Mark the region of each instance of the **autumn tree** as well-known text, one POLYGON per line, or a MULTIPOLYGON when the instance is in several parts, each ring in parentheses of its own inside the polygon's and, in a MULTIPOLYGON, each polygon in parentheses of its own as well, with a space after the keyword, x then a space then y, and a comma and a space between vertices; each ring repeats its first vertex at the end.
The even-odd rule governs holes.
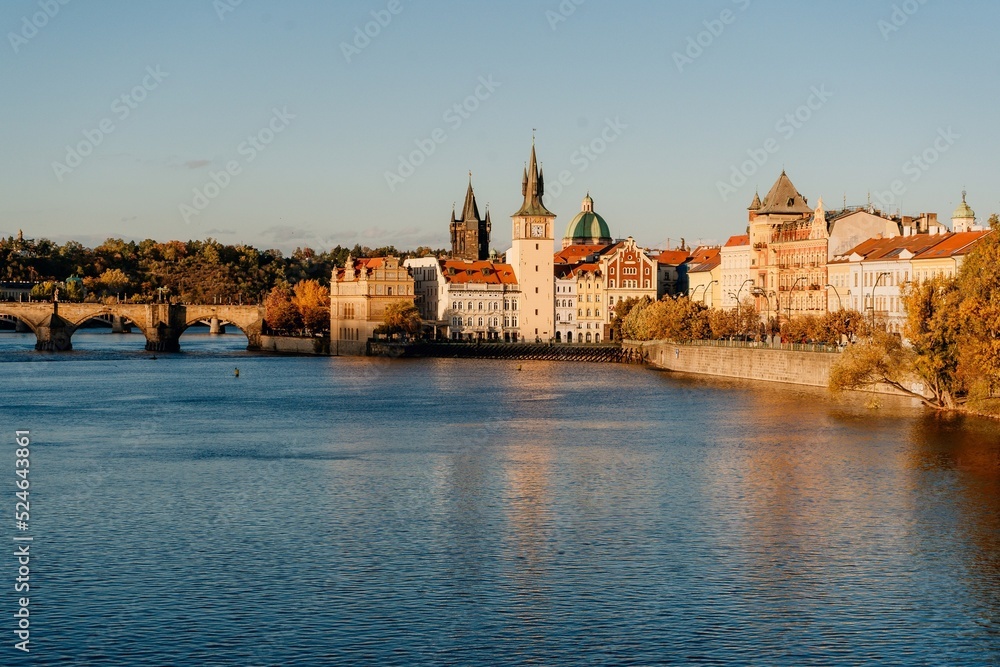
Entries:
POLYGON ((918 399, 928 406, 940 409, 946 407, 935 397, 928 397, 910 388, 908 380, 912 378, 916 354, 904 345, 898 337, 888 332, 876 330, 865 340, 846 349, 831 369, 829 379, 829 388, 834 391, 873 389, 879 385, 886 385, 892 387, 905 394, 918 399))
POLYGON ((130 283, 129 277, 120 268, 106 269, 97 279, 97 285, 102 291, 113 294, 117 294, 127 289, 130 283))
POLYGON ((936 405, 950 409, 964 401, 964 383, 961 377, 960 344, 960 318, 957 316, 962 298, 957 279, 949 277, 937 277, 911 285, 904 294, 904 305, 907 316, 905 334, 913 353, 912 372, 922 380, 934 396, 936 405))
POLYGON ((330 324, 330 290, 315 280, 305 280, 295 285, 292 302, 299 312, 303 324, 308 331, 317 332, 329 330, 330 324))
POLYGON ((271 329, 282 332, 290 332, 300 329, 302 324, 301 316, 293 301, 293 292, 285 283, 274 286, 264 300, 265 312, 265 320, 271 329))
POLYGON ((616 303, 612 312, 613 314, 610 328, 612 340, 619 341, 623 340, 626 336, 623 332, 622 327, 625 319, 636 306, 642 303, 643 307, 652 301, 647 297, 641 299, 634 297, 630 297, 616 303))
POLYGON ((375 332, 380 334, 393 335, 400 334, 412 337, 420 334, 422 324, 418 308, 412 302, 404 301, 397 301, 388 305, 384 313, 384 323, 377 328, 375 332))
POLYGON ((1000 412, 1000 218, 995 214, 988 219, 991 231, 977 243, 967 256, 956 279, 957 291, 961 296, 956 314, 957 340, 960 370, 968 389, 970 407, 980 411, 995 413, 1000 412))
POLYGON ((676 299, 668 298, 653 303, 647 299, 636 304, 624 319, 622 326, 623 335, 627 338, 638 340, 670 340, 681 342, 708 338, 711 334, 709 311, 702 305, 683 296, 676 299))
POLYGON ((714 309, 708 312, 708 322, 712 338, 718 340, 734 337, 739 334, 739 320, 736 310, 731 311, 718 309, 714 309))

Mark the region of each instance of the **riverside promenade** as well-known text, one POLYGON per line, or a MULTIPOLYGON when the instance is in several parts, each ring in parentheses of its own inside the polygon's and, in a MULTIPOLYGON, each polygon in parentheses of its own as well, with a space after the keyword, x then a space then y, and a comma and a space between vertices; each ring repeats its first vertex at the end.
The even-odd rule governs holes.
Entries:
POLYGON ((625 341, 623 349, 630 350, 651 366, 668 371, 820 387, 827 387, 832 366, 839 357, 839 348, 834 346, 808 345, 758 346, 752 343, 717 341, 700 341, 682 344, 669 341, 625 341))

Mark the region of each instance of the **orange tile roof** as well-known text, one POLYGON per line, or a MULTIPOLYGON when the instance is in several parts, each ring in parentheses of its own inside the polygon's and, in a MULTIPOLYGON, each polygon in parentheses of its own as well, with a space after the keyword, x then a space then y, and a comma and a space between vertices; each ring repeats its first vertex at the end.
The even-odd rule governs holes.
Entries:
POLYGON ((511 265, 484 261, 441 260, 441 266, 446 282, 454 284, 506 284, 517 285, 517 280, 511 265))
POLYGON ((733 236, 729 239, 725 245, 725 247, 743 246, 747 246, 750 242, 749 235, 739 235, 737 236, 733 236))
POLYGON ((866 257, 869 252, 881 242, 885 240, 880 238, 872 238, 864 241, 860 244, 838 256, 828 263, 831 264, 848 263, 851 255, 856 254, 862 257, 866 257))
POLYGON ((667 250, 662 252, 656 257, 656 261, 660 264, 671 265, 679 265, 688 261, 691 258, 686 250, 667 250))
MULTIPOLYGON (((354 281, 360 280, 361 276, 371 271, 381 268, 385 265, 385 257, 378 257, 376 258, 361 258, 354 261, 354 268, 357 273, 354 281)), ((346 278, 346 267, 336 269, 336 282, 345 282, 346 278)))
POLYGON ((692 264, 700 264, 708 262, 715 258, 719 258, 721 248, 717 246, 713 247, 706 247, 702 246, 694 250, 691 259, 692 264))
POLYGON ((600 265, 597 263, 582 263, 573 267, 573 275, 576 276, 582 273, 594 273, 596 274, 600 272, 600 265))
POLYGON ((932 259, 957 256, 967 254, 978 241, 988 234, 990 230, 984 231, 951 233, 936 245, 917 254, 913 259, 932 259))
POLYGON ((610 246, 606 245, 572 245, 554 254, 554 262, 557 264, 572 264, 577 262, 592 254, 599 253, 610 246))
POLYGON ((897 259, 904 250, 917 254, 935 245, 941 241, 941 236, 925 234, 916 234, 909 236, 898 236, 886 239, 882 239, 880 243, 876 244, 869 253, 865 256, 865 260, 890 260, 897 259))

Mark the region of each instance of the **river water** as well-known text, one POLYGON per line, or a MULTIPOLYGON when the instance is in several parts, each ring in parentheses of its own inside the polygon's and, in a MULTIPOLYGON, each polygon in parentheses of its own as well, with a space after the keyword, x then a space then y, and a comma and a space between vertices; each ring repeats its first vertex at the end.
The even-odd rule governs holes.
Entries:
POLYGON ((0 333, 4 394, 6 539, 14 538, 14 429, 31 430, 31 652, 25 661, 14 648, 16 559, 3 562, 0 663, 108 665, 654 665, 987 665, 1000 663, 1000 426, 990 421, 939 418, 887 398, 876 411, 862 398, 837 398, 819 390, 677 377, 633 366, 450 360, 396 361, 258 356, 245 352, 242 335, 185 334, 181 354, 150 358, 141 336, 79 332, 73 354, 35 354, 32 336, 0 333))

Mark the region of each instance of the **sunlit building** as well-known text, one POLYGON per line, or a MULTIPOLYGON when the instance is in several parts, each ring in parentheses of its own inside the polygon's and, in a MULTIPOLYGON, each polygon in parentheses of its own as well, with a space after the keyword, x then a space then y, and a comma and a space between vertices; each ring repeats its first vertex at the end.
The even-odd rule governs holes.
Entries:
POLYGON ((331 279, 331 355, 364 355, 367 350, 367 342, 374 334, 374 330, 384 323, 385 311, 389 304, 401 301, 414 303, 414 279, 396 257, 355 259, 349 255, 344 268, 334 269, 331 279))

